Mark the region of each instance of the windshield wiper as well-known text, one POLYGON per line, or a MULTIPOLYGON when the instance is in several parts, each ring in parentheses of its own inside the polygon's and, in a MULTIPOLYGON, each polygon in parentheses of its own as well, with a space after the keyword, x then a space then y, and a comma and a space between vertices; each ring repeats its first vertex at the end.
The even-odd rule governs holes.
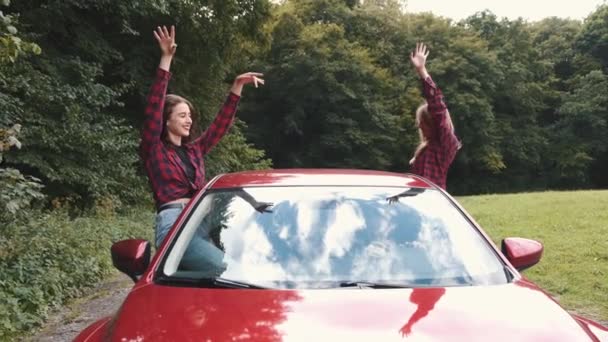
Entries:
POLYGON ((207 278, 203 280, 206 280, 211 281, 214 285, 227 288, 236 288, 257 289, 269 289, 269 288, 254 284, 244 282, 240 281, 232 280, 219 277, 214 277, 216 278, 207 278))
POLYGON ((269 289, 269 288, 253 284, 240 281, 227 279, 219 277, 203 278, 177 277, 172 277, 164 276, 157 279, 164 284, 182 285, 191 286, 200 286, 213 287, 224 288, 247 289, 269 289))
POLYGON ((356 281, 354 282, 343 282, 339 283, 339 287, 357 287, 362 289, 366 288, 377 289, 382 289, 405 288, 411 288, 411 286, 401 284, 379 283, 360 281, 356 281))

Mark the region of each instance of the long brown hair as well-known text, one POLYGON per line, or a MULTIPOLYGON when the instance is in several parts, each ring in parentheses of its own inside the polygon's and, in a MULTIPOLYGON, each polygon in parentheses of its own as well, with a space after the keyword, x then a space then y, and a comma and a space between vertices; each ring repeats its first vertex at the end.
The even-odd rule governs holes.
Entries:
POLYGON ((166 124, 170 117, 171 113, 176 106, 181 103, 185 103, 189 108, 191 115, 192 123, 189 136, 182 138, 182 143, 188 143, 193 140, 198 136, 198 130, 197 115, 196 111, 194 107, 189 100, 177 95, 173 94, 168 94, 165 98, 165 102, 163 112, 162 134, 161 135, 162 140, 167 141, 167 135, 166 124))

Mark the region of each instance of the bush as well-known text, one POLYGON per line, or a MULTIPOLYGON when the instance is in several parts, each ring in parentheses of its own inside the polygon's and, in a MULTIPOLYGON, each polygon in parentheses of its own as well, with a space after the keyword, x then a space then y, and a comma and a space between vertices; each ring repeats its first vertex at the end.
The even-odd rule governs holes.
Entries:
POLYGON ((0 228, 0 340, 6 340, 41 324, 48 316, 50 311, 69 300, 82 295, 85 290, 95 285, 113 271, 109 248, 113 242, 128 238, 145 238, 152 240, 153 213, 150 209, 128 209, 126 214, 120 217, 93 215, 71 219, 65 210, 57 210, 51 213, 31 211, 22 218, 0 228))

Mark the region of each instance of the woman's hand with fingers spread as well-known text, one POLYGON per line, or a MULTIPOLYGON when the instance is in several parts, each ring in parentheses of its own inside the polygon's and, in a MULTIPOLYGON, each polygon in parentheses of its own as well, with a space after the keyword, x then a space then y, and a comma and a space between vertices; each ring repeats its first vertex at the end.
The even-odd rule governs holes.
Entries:
POLYGON ((154 36, 158 43, 161 50, 163 56, 174 56, 177 46, 175 42, 175 27, 172 25, 169 31, 166 26, 158 26, 154 32, 154 36))
POLYGON ((235 94, 240 96, 244 85, 253 83, 256 88, 260 85, 264 85, 264 80, 262 79, 263 75, 262 73, 253 72, 249 72, 240 75, 235 78, 231 91, 235 94))
POLYGON ((417 43, 416 46, 415 50, 410 54, 410 59, 413 66, 417 69, 424 67, 425 67, 426 60, 429 54, 427 47, 424 43, 417 43))
POLYGON ((425 65, 426 65, 426 60, 429 54, 429 51, 424 43, 417 43, 414 51, 410 55, 410 60, 412 64, 421 78, 426 78, 428 75, 425 65))

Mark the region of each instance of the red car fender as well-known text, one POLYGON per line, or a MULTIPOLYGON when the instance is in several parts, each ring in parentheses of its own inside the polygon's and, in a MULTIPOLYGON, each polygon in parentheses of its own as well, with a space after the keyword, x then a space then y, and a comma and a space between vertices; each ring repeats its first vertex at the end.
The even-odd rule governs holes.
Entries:
POLYGON ((577 315, 575 314, 571 314, 579 324, 587 333, 590 337, 599 342, 604 341, 608 341, 608 327, 605 327, 596 322, 577 315))
POLYGON ((78 336, 72 342, 99 342, 103 341, 103 337, 109 322, 110 322, 113 317, 109 316, 101 319, 88 326, 87 328, 80 332, 78 336))

